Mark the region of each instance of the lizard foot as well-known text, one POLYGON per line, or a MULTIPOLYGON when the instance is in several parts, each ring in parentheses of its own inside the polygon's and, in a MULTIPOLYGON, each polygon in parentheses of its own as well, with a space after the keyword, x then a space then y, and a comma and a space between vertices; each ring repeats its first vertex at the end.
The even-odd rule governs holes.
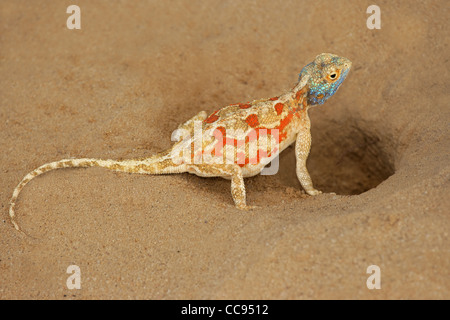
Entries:
POLYGON ((323 191, 315 190, 317 189, 314 189, 306 191, 308 195, 315 196, 323 193, 321 192, 323 191))
POLYGON ((240 209, 238 210, 243 210, 247 211, 259 208, 258 206, 240 205, 242 206, 236 206, 236 208, 240 209))

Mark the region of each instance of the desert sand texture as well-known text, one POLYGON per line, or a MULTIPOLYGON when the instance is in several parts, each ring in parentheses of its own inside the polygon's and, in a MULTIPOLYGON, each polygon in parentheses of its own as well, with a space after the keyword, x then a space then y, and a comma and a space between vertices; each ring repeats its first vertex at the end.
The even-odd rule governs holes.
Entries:
POLYGON ((66 26, 68 1, 1 0, 0 4, 0 205, 0 299, 450 299, 449 204, 450 179, 449 106, 449 7, 447 1, 376 1, 381 10, 381 30, 368 30, 366 9, 373 1, 133 1, 75 1, 81 10, 81 30, 69 30, 66 26), (308 167, 316 187, 325 193, 314 197, 305 195, 296 177, 293 146, 282 153, 278 175, 258 176, 246 180, 248 203, 260 207, 249 212, 234 209, 229 181, 218 178, 206 179, 191 175, 151 176, 117 173, 99 168, 56 170, 36 178, 25 187, 18 200, 17 221, 32 238, 15 231, 9 220, 8 205, 14 187, 30 171, 47 162, 73 157, 117 159, 146 157, 171 146, 171 132, 202 109, 211 112, 228 104, 276 96, 292 88, 301 69, 323 51, 350 58, 354 65, 342 87, 327 103, 310 111, 313 141, 308 167), (82 289, 70 291, 66 285, 68 265, 81 268, 82 289), (369 290, 366 285, 368 265, 380 266, 381 290, 369 290))

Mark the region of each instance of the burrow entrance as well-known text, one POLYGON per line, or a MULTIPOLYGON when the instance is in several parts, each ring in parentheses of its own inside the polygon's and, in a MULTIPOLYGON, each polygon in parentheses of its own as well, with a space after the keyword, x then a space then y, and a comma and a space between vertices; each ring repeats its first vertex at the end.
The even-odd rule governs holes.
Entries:
MULTIPOLYGON (((312 146, 307 165, 315 187, 324 192, 333 192, 340 195, 357 195, 374 188, 389 177, 394 174, 393 154, 387 150, 390 143, 384 137, 380 137, 373 133, 370 128, 366 130, 357 125, 355 121, 323 121, 317 124, 312 121, 312 146)), ((279 177, 284 185, 300 188, 295 172, 295 163, 294 144, 280 155, 279 177)))

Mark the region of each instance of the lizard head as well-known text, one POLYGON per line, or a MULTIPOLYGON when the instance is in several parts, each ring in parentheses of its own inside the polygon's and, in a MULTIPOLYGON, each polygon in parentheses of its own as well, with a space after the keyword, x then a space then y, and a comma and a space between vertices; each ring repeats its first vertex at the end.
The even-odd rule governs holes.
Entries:
POLYGON ((322 104, 335 93, 346 77, 352 65, 351 61, 346 58, 327 53, 322 53, 315 58, 315 60, 303 68, 299 76, 299 82, 307 81, 306 85, 308 86, 308 104, 313 105, 322 104))

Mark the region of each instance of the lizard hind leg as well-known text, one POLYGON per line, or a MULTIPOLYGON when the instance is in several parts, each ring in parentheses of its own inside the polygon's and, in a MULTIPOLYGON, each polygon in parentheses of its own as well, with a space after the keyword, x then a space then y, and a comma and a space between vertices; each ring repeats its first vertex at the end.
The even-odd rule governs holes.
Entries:
POLYGON ((184 123, 179 125, 178 128, 181 134, 178 136, 177 141, 181 141, 185 139, 187 135, 192 136, 194 135, 194 130, 195 122, 202 122, 206 119, 208 115, 205 111, 201 111, 193 117, 184 123), (184 131, 186 132, 181 132, 184 131))
POLYGON ((189 165, 187 168, 187 172, 203 177, 222 177, 231 180, 231 192, 236 208, 243 210, 248 210, 256 207, 246 205, 246 193, 244 179, 241 167, 235 164, 219 165, 213 165, 209 164, 207 165, 189 165))

